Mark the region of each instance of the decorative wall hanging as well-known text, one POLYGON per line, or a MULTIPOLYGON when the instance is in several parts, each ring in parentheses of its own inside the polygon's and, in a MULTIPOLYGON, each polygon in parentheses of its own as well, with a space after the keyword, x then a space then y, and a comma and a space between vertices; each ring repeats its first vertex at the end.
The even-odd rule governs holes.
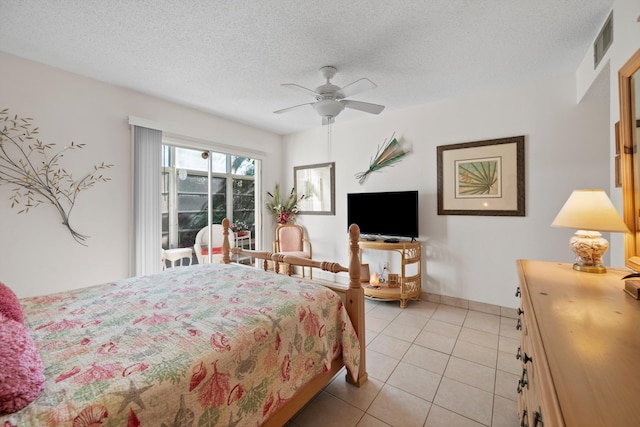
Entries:
POLYGON ((355 174, 356 177, 361 185, 366 181, 370 173, 378 171, 384 167, 390 166, 399 161, 407 152, 402 147, 394 136, 392 135, 391 139, 387 144, 387 140, 383 143, 382 148, 378 147, 378 150, 375 156, 371 162, 368 170, 355 174))
POLYGON ((40 132, 38 128, 33 126, 31 118, 22 118, 16 115, 10 118, 8 108, 0 112, 0 122, 4 122, 0 135, 0 183, 14 186, 13 193, 10 199, 12 207, 22 207, 17 214, 25 213, 43 203, 50 203, 57 209, 62 219, 62 224, 66 227, 77 242, 86 246, 84 242, 89 236, 83 235, 75 231, 68 220, 75 205, 78 194, 100 182, 105 182, 111 179, 102 175, 103 170, 113 166, 103 163, 94 167, 94 171, 75 181, 72 175, 58 164, 68 150, 84 148, 85 144, 72 143, 56 153, 50 152, 56 144, 45 144, 34 136, 40 132))
POLYGON ((298 202, 299 214, 335 215, 335 162, 294 167, 294 175, 295 191, 299 194, 304 194, 304 197, 298 202))
POLYGON ((438 215, 474 215, 497 216, 525 216, 524 136, 449 145, 437 147, 437 169, 438 215))

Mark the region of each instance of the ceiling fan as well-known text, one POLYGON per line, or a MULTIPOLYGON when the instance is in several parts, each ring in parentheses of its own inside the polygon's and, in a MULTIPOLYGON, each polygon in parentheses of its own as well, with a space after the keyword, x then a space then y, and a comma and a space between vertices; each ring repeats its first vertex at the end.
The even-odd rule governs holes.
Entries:
POLYGON ((351 83, 341 88, 331 83, 330 80, 335 76, 337 69, 332 66, 324 66, 319 69, 322 77, 326 79, 326 83, 319 86, 314 90, 292 83, 281 85, 303 91, 315 97, 316 101, 274 111, 274 113, 278 114, 290 111, 304 106, 311 105, 322 118, 322 125, 333 123, 336 116, 342 112, 344 108, 349 108, 373 114, 379 114, 385 107, 381 105, 364 102, 344 99, 366 90, 375 88, 378 86, 367 78, 362 78, 351 83))

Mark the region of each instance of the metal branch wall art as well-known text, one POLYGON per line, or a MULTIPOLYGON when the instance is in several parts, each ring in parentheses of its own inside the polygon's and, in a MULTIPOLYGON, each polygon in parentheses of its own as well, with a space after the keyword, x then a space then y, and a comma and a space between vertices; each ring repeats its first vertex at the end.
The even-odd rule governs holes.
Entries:
POLYGON ((382 148, 379 146, 375 156, 372 160, 369 167, 366 171, 358 173, 355 176, 361 185, 366 181, 370 173, 378 171, 384 167, 391 166, 400 160, 407 152, 402 147, 395 137, 392 135, 391 140, 383 143, 382 148))
POLYGON ((0 183, 14 186, 11 198, 11 207, 19 207, 18 214, 25 213, 42 203, 50 203, 56 208, 62 219, 62 224, 66 227, 77 242, 86 246, 84 242, 88 237, 75 231, 68 221, 79 193, 84 190, 93 187, 96 183, 109 181, 111 179, 102 175, 102 171, 114 165, 103 163, 94 167, 94 171, 75 181, 72 174, 60 166, 59 162, 67 151, 84 148, 85 144, 72 143, 56 153, 50 152, 56 144, 45 144, 34 136, 39 133, 39 129, 33 126, 31 118, 22 118, 18 116, 9 116, 8 108, 0 111, 0 121, 3 125, 0 134, 0 183))

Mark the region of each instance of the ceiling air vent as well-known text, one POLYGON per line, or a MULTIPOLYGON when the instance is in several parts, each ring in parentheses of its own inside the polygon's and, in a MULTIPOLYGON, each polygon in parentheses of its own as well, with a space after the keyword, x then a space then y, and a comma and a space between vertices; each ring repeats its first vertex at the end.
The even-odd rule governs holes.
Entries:
POLYGON ((594 43, 594 69, 596 68, 602 59, 605 55, 608 49, 611 45, 613 41, 613 13, 611 12, 608 17, 604 25, 600 31, 594 43))

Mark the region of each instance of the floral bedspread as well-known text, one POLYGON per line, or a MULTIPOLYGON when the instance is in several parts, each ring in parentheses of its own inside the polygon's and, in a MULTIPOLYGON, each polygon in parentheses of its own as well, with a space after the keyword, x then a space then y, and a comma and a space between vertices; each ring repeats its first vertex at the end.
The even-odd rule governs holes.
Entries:
POLYGON ((17 413, 0 417, 1 426, 161 426, 165 427, 259 425, 292 396, 305 382, 328 369, 332 359, 342 354, 344 362, 353 374, 358 374, 359 344, 340 297, 331 290, 307 281, 239 265, 205 264, 171 269, 157 275, 133 278, 77 290, 21 300, 27 325, 38 348, 45 368, 46 384, 44 393, 36 401, 17 413))

